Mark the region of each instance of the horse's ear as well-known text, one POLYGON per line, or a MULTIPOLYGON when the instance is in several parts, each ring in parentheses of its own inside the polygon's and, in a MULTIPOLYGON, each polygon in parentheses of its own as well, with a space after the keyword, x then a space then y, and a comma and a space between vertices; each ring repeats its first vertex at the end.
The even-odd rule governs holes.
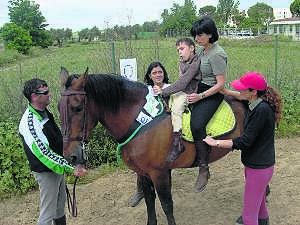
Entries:
POLYGON ((67 69, 63 67, 61 67, 60 77, 61 85, 61 90, 64 90, 65 89, 65 85, 67 80, 69 76, 69 73, 67 69))
POLYGON ((85 84, 87 80, 88 72, 89 68, 87 66, 85 73, 84 71, 83 78, 84 84, 85 84))
POLYGON ((89 68, 87 66, 86 70, 83 75, 84 75, 84 80, 88 79, 87 78, 89 68))

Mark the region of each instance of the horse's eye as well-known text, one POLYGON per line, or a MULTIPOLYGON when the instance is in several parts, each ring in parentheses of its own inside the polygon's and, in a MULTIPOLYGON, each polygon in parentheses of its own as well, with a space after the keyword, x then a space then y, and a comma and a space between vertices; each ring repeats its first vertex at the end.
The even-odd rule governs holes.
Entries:
POLYGON ((81 106, 75 106, 77 107, 72 107, 72 111, 78 113, 82 111, 83 109, 83 107, 81 106))

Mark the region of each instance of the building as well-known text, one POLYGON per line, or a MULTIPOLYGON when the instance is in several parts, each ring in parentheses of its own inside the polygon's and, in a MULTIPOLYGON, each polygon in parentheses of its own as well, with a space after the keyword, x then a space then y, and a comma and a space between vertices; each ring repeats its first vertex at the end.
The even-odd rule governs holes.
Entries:
POLYGON ((283 19, 292 17, 292 16, 291 12, 289 8, 274 8, 273 11, 273 13, 275 20, 283 19))
POLYGON ((279 34, 287 36, 292 37, 293 40, 297 40, 300 41, 300 17, 292 17, 290 18, 280 19, 272 21, 269 26, 268 29, 268 33, 271 34, 279 34))

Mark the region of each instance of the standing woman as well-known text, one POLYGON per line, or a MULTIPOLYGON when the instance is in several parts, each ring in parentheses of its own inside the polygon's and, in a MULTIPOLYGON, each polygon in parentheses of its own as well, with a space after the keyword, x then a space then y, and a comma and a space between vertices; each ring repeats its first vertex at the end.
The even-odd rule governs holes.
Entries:
POLYGON ((227 140, 216 140, 208 136, 204 140, 208 145, 224 148, 241 149, 241 160, 244 165, 245 182, 244 197, 242 216, 237 219, 236 224, 255 225, 269 225, 269 217, 266 203, 265 190, 272 177, 275 163, 275 149, 274 145, 275 125, 281 119, 281 98, 277 92, 271 87, 267 86, 267 83, 263 75, 257 72, 248 72, 242 76, 239 80, 235 80, 230 84, 236 91, 224 90, 225 94, 233 96, 241 100, 248 100, 249 104, 249 108, 244 123, 244 133, 239 137, 227 140))
MULTIPOLYGON (((160 87, 161 88, 165 88, 169 86, 169 80, 168 75, 163 65, 159 62, 156 61, 149 64, 147 71, 144 77, 144 83, 148 86, 149 92, 156 96, 153 91, 153 86, 155 85, 160 87)), ((136 192, 130 199, 128 205, 132 207, 134 207, 138 205, 140 201, 144 198, 144 195, 140 181, 139 176, 137 178, 137 188, 136 192)), ((164 98, 165 102, 168 103, 168 98, 164 98)))
POLYGON ((201 82, 199 82, 197 93, 193 93, 187 96, 188 103, 191 104, 191 129, 195 144, 197 155, 197 160, 199 168, 199 174, 195 186, 195 191, 200 192, 204 190, 207 184, 209 176, 209 169, 208 165, 209 155, 209 147, 203 140, 206 136, 206 126, 224 98, 224 97, 220 92, 224 87, 227 65, 227 56, 224 50, 219 45, 217 41, 219 37, 215 23, 210 17, 204 17, 194 23, 191 30, 191 34, 197 43, 202 47, 199 53, 201 63, 200 64, 200 69, 202 76, 201 82))

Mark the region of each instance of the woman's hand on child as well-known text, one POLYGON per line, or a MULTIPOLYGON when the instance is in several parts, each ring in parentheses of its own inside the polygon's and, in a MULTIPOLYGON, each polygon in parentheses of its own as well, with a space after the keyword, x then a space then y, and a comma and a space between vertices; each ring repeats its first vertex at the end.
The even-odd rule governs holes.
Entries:
POLYGON ((200 95, 196 93, 192 93, 192 94, 187 95, 187 102, 188 104, 192 104, 200 100, 201 99, 200 95))

